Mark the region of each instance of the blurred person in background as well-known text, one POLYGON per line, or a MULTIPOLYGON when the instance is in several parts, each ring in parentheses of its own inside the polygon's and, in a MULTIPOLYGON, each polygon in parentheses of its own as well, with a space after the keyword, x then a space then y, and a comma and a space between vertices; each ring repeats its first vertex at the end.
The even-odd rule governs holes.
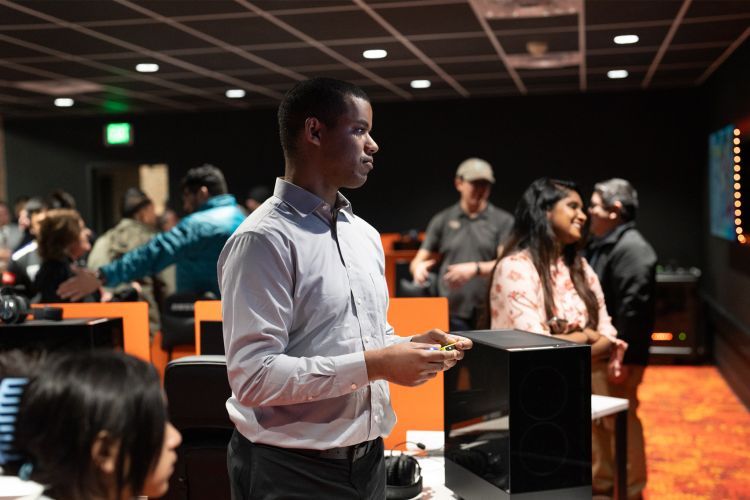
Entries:
MULTIPOLYGON (((587 258, 601 282, 607 309, 618 332, 618 336, 629 344, 623 362, 622 376, 609 381, 610 396, 625 398, 629 400, 627 437, 628 471, 628 498, 639 498, 647 482, 647 473, 643 427, 637 412, 639 406, 638 391, 648 361, 650 341, 655 321, 655 297, 657 256, 653 248, 636 228, 636 215, 639 205, 637 192, 629 182, 623 179, 614 178, 595 184, 589 208, 590 230, 593 237, 587 248, 587 258)), ((593 484, 595 493, 611 494, 613 487, 613 450, 609 447, 596 452, 608 456, 602 467, 594 470, 593 484)))
POLYGON ((18 248, 12 253, 10 261, 6 270, 2 275, 2 286, 16 286, 20 292, 31 298, 37 293, 34 287, 34 280, 41 265, 41 260, 38 253, 38 244, 36 238, 38 234, 41 221, 46 214, 47 206, 43 198, 33 197, 25 204, 19 215, 19 226, 24 232, 24 238, 18 248))
POLYGON ((12 216, 9 205, 5 201, 0 201, 0 270, 5 270, 10 259, 12 252, 21 241, 23 237, 23 232, 19 228, 12 220, 12 216))
MULTIPOLYGON (((157 218, 153 202, 144 192, 137 188, 129 188, 123 196, 121 208, 122 218, 117 225, 103 234, 96 240, 87 260, 87 267, 93 269, 101 267, 119 258, 129 251, 147 243, 157 234, 156 228, 157 218)), ((161 295, 163 288, 158 276, 145 276, 129 284, 122 284, 113 288, 105 287, 105 291, 116 295, 128 293, 136 288, 138 297, 134 297, 135 300, 142 299, 149 303, 149 316, 150 330, 152 334, 160 329, 159 307, 161 295)))
MULTIPOLYGON (((40 224, 38 238, 38 250, 42 263, 33 283, 39 295, 39 301, 43 303, 66 302, 71 301, 56 294, 59 285, 74 275, 73 265, 91 249, 89 241, 90 234, 78 212, 72 209, 54 209, 48 211, 40 224)), ((73 301, 92 302, 99 301, 100 297, 98 289, 73 301)))
POLYGON ((77 300, 95 291, 102 285, 113 286, 157 273, 171 264, 177 265, 177 293, 201 294, 209 292, 219 296, 216 265, 223 245, 245 217, 234 197, 228 193, 226 182, 221 171, 213 165, 205 165, 189 170, 181 182, 184 211, 189 214, 168 232, 160 233, 144 245, 128 252, 118 259, 95 270, 79 269, 74 276, 61 285, 59 292, 61 297, 77 300))
POLYGON ((451 331, 471 330, 475 328, 485 298, 489 278, 502 244, 513 224, 513 216, 488 201, 495 179, 491 164, 479 158, 470 158, 459 164, 454 181, 455 187, 460 195, 459 202, 436 214, 429 223, 423 243, 410 264, 410 270, 416 285, 426 285, 431 269, 438 266, 437 281, 437 291, 439 296, 447 297, 449 302, 451 331))
POLYGON ((267 186, 255 186, 248 191, 248 194, 244 202, 244 206, 248 214, 253 212, 256 209, 267 199, 273 194, 267 186))

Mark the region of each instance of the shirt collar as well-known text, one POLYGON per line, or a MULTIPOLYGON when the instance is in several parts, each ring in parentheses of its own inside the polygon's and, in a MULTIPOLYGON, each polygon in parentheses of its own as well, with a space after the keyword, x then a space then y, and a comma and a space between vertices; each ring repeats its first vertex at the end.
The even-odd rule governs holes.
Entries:
POLYGON ((470 220, 484 219, 488 218, 489 212, 492 206, 489 202, 484 210, 480 212, 474 217, 470 217, 461 207, 460 201, 454 205, 453 210, 453 217, 458 218, 464 218, 470 220))
MULTIPOLYGON (((301 215, 305 217, 314 212, 324 216, 325 220, 330 220, 331 214, 331 207, 323 200, 316 195, 280 177, 276 179, 274 191, 274 196, 279 198, 290 206, 301 215)), ((351 205, 348 199, 337 191, 335 208, 346 213, 349 217, 353 217, 353 213, 351 205)))
POLYGON ((630 221, 619 225, 613 229, 608 233, 600 238, 593 239, 592 246, 597 247, 616 243, 620 238, 624 232, 635 227, 635 221, 630 221))

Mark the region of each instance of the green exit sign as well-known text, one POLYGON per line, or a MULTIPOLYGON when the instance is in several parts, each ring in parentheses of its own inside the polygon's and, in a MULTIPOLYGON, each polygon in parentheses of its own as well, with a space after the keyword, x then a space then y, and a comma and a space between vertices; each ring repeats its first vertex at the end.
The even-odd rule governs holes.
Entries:
POLYGON ((110 123, 105 126, 104 140, 106 146, 128 146, 133 144, 133 133, 131 123, 110 123))

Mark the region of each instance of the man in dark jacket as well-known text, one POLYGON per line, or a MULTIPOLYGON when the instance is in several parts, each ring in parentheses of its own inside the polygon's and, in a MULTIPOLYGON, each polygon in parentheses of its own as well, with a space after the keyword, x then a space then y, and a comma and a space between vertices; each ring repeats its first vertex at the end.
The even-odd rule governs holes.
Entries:
MULTIPOLYGON (((608 311, 618 332, 618 337, 626 341, 629 346, 625 354, 622 376, 609 382, 611 396, 629 399, 628 426, 628 498, 638 498, 646 484, 646 471, 645 452, 642 426, 637 414, 638 403, 637 390, 642 379, 648 360, 650 338, 653 330, 655 313, 655 272, 657 257, 653 249, 636 228, 635 219, 638 206, 637 192, 628 181, 615 178, 596 184, 591 199, 589 210, 593 239, 587 250, 587 258, 600 279, 608 311)), ((610 452, 607 448, 598 451, 603 456, 600 462, 594 452, 594 490, 611 488, 612 480, 611 461, 607 459, 610 452)))

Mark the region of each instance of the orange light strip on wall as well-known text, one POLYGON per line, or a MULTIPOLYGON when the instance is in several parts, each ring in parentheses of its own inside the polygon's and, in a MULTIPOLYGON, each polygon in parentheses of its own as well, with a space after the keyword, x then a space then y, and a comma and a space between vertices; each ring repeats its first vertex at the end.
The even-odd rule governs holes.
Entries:
POLYGON ((650 338, 654 341, 671 341, 673 338, 673 334, 669 332, 653 332, 650 338))
POLYGON ((733 141, 733 148, 734 170, 733 176, 734 184, 733 184, 735 227, 738 242, 744 244, 748 242, 747 237, 743 234, 742 213, 741 184, 741 159, 740 136, 741 132, 739 128, 735 128, 733 132, 734 136, 733 141))

